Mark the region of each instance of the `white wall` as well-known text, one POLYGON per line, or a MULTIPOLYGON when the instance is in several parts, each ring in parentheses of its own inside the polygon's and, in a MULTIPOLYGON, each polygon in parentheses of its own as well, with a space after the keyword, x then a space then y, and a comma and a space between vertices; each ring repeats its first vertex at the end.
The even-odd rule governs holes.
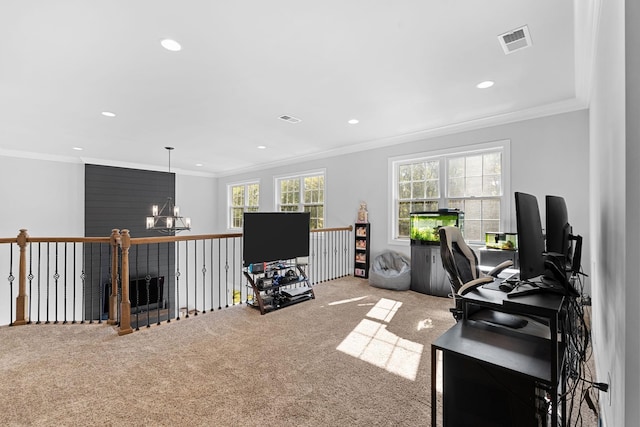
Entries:
MULTIPOLYGON (((409 244, 389 246, 389 192, 388 159, 392 157, 507 139, 511 140, 511 191, 522 191, 537 195, 540 205, 541 215, 544 222, 544 195, 549 194, 564 196, 567 201, 570 218, 576 232, 584 236, 586 241, 583 265, 589 267, 588 198, 589 157, 588 146, 588 114, 585 110, 574 112, 408 143, 318 160, 305 161, 292 165, 219 178, 218 183, 219 202, 217 210, 218 226, 223 230, 226 223, 226 206, 227 184, 259 179, 261 196, 260 201, 261 211, 274 210, 274 176, 326 168, 326 227, 347 226, 355 221, 360 201, 367 201, 372 231, 371 247, 373 255, 389 247, 409 254, 409 244)), ((515 207, 512 199, 512 227, 515 231, 515 207)))
POLYGON ((626 220, 625 225, 627 236, 625 247, 626 253, 626 311, 625 318, 627 325, 625 337, 625 376, 629 379, 625 381, 625 420, 637 422, 640 418, 640 334, 637 329, 640 324, 640 286, 636 283, 640 275, 640 222, 637 217, 640 212, 640 145, 640 87, 640 56, 637 51, 640 44, 640 30, 637 24, 640 19, 640 1, 625 1, 625 38, 626 128, 626 143, 625 147, 626 167, 626 220))
POLYGON ((600 405, 602 409, 604 426, 626 426, 637 425, 640 415, 640 361, 638 308, 640 303, 638 280, 640 276, 640 237, 638 219, 640 195, 639 163, 638 100, 638 34, 635 28, 640 16, 637 3, 620 0, 612 0, 602 2, 593 90, 590 111, 591 192, 592 276, 593 298, 593 335, 597 380, 610 383, 610 393, 600 393, 600 405))
POLYGON ((591 209, 593 326, 593 343, 596 357, 596 372, 598 380, 611 383, 609 394, 599 394, 607 426, 624 426, 624 373, 625 345, 624 341, 625 321, 625 235, 623 226, 625 219, 625 183, 624 150, 625 131, 624 104, 624 27, 619 25, 624 18, 622 1, 614 1, 602 10, 596 68, 594 72, 594 83, 590 113, 590 143, 592 175, 591 180, 591 209))
POLYGON ((176 199, 177 203, 180 207, 181 214, 191 218, 192 224, 192 230, 188 233, 194 235, 201 234, 209 234, 221 232, 216 227, 217 221, 215 217, 216 212, 215 208, 217 201, 217 187, 215 178, 178 174, 176 176, 176 199))
POLYGON ((27 228, 30 235, 37 236, 84 236, 84 165, 80 163, 28 159, 26 158, 0 156, 0 180, 1 184, 0 199, 3 203, 0 225, 0 236, 5 237, 16 236, 21 228, 27 228))

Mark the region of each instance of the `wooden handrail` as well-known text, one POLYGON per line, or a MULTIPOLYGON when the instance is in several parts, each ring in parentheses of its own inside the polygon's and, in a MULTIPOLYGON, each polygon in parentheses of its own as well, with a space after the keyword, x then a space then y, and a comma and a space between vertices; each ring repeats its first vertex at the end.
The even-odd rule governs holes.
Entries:
POLYGON ((227 233, 225 234, 212 234, 194 235, 172 236, 143 237, 135 238, 131 238, 131 244, 136 245, 158 243, 174 242, 179 241, 206 240, 212 239, 233 238, 242 237, 243 233, 227 233))
POLYGON ((30 237, 26 240, 30 243, 110 243, 112 237, 38 237, 34 238, 30 237))
MULTIPOLYGON (((161 243, 181 241, 204 240, 230 238, 238 238, 243 236, 243 233, 223 233, 221 234, 207 234, 193 235, 171 236, 142 237, 136 238, 131 238, 131 245, 136 245, 157 243, 161 243)), ((327 228, 310 230, 311 233, 317 233, 339 231, 352 231, 354 226, 350 226, 345 227, 327 228)))
MULTIPOLYGON (((208 234, 176 236, 167 236, 147 237, 131 238, 131 244, 161 243, 166 242, 192 240, 242 237, 243 233, 224 233, 220 234, 208 234)), ((62 243, 110 243, 112 237, 28 237, 26 242, 33 243, 44 243, 49 242, 53 243, 57 242, 62 243)), ((353 226, 316 229, 311 229, 310 233, 317 233, 339 231, 353 231, 353 226)), ((0 238, 0 244, 9 243, 17 243, 17 238, 0 238)))
MULTIPOLYGON (((220 238, 231 238, 242 237, 243 233, 224 233, 220 234, 208 234, 176 236, 167 236, 147 237, 131 238, 131 244, 135 245, 151 243, 160 243, 176 241, 217 239, 220 238)), ((107 237, 33 237, 27 236, 27 243, 81 243, 111 243, 111 236, 107 237)), ((353 226, 316 229, 309 230, 312 233, 317 233, 339 231, 353 231, 353 226)), ((0 244, 17 243, 17 238, 0 238, 0 244)))
POLYGON ((340 231, 353 231, 353 227, 354 226, 351 225, 344 227, 327 228, 317 229, 311 229, 310 232, 313 233, 327 232, 340 231))

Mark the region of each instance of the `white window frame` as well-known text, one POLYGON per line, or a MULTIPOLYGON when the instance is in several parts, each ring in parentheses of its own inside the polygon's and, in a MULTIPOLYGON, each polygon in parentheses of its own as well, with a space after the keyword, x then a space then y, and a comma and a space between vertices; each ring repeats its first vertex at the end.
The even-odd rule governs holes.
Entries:
MULTIPOLYGON (((389 199, 388 212, 390 221, 388 229, 388 244, 407 246, 411 239, 397 236, 397 229, 398 217, 397 213, 398 191, 398 169, 401 165, 429 160, 441 160, 441 167, 439 185, 440 192, 439 207, 444 208, 448 206, 447 187, 448 178, 447 163, 447 158, 465 156, 498 150, 502 150, 502 193, 500 205, 501 216, 500 221, 500 231, 510 231, 511 221, 511 188, 510 184, 511 178, 510 165, 511 161, 510 146, 510 140, 500 140, 490 142, 433 151, 417 153, 388 158, 388 167, 389 199)), ((481 242, 470 242, 479 244, 481 242)))
POLYGON ((283 175, 274 177, 274 190, 275 199, 274 201, 275 211, 280 212, 281 205, 280 201, 281 191, 281 181, 285 180, 298 179, 300 180, 300 197, 298 205, 298 212, 304 212, 304 178, 309 177, 322 176, 324 185, 323 188, 323 201, 322 205, 323 209, 323 216, 322 218, 323 224, 326 228, 327 198, 327 194, 326 190, 327 184, 326 168, 316 170, 300 172, 301 173, 283 175))
MULTIPOLYGON (((233 218, 231 213, 231 209, 233 206, 233 196, 232 191, 233 187, 244 186, 245 190, 245 197, 243 209, 246 213, 248 206, 247 202, 248 192, 248 186, 257 184, 260 192, 260 180, 252 180, 248 181, 236 182, 227 184, 227 205, 226 209, 227 215, 227 229, 235 231, 242 230, 242 227, 233 227, 233 218)), ((260 207, 258 204, 258 211, 260 207)))

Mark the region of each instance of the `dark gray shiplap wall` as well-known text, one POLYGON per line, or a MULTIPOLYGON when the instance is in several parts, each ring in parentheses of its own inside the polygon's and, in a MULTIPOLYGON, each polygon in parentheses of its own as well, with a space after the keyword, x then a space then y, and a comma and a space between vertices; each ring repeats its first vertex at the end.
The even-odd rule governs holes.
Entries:
POLYGON ((156 204, 163 204, 169 196, 175 200, 175 175, 170 173, 94 165, 85 165, 85 236, 90 237, 109 236, 113 228, 124 229, 129 229, 132 237, 154 236, 156 232, 146 230, 145 219, 151 212, 151 205, 156 204))
MULTIPOLYGON (((85 165, 85 237, 99 237, 110 236, 113 228, 130 230, 131 237, 151 237, 160 235, 155 231, 146 230, 145 218, 150 214, 153 203, 161 205, 171 196, 175 202, 175 175, 171 173, 95 165, 85 165)), ((159 245, 136 245, 130 249, 130 280, 147 276, 165 276, 163 299, 165 306, 168 296, 173 298, 175 261, 173 244, 164 243, 159 245)), ((89 246, 85 248, 85 313, 88 319, 95 319, 104 312, 104 303, 106 284, 110 282, 111 269, 109 259, 109 249, 89 246)), ((131 300, 137 296, 132 291, 131 300)))

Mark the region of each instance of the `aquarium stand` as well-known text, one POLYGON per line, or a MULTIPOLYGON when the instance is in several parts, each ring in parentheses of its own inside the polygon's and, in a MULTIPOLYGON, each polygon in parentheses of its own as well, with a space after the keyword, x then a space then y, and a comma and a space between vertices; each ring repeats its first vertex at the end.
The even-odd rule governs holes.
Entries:
POLYGON ((430 295, 446 297, 450 294, 450 285, 441 259, 439 246, 429 245, 411 244, 411 282, 410 289, 414 291, 430 295))
POLYGON ((439 228, 443 226, 454 226, 463 229, 464 219, 464 212, 454 209, 441 209, 437 211, 419 212, 410 212, 411 266, 411 284, 410 289, 425 294, 446 297, 450 294, 450 285, 442 262, 440 253, 439 228))

